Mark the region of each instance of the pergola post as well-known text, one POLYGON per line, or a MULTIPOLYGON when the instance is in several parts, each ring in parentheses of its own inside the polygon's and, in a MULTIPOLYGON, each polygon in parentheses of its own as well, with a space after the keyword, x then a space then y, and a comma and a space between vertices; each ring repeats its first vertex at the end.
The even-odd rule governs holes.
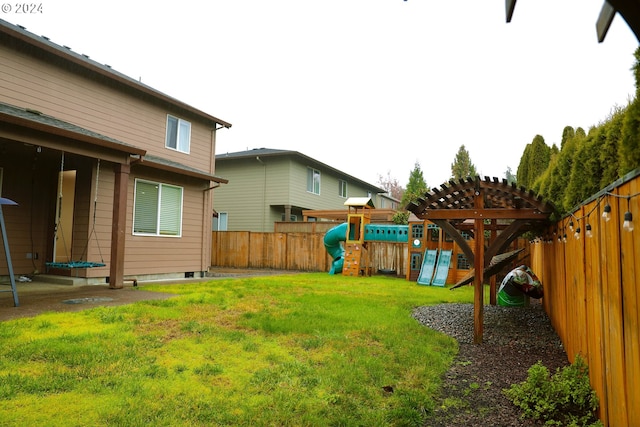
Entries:
MULTIPOLYGON (((479 344, 483 342, 484 278, 497 274, 504 265, 519 253, 518 250, 505 254, 499 254, 508 244, 527 231, 544 227, 549 222, 549 217, 555 210, 553 206, 531 191, 507 181, 486 177, 482 180, 477 176, 456 181, 452 180, 426 193, 416 201, 408 205, 407 209, 423 220, 430 220, 453 238, 474 268, 473 274, 454 285, 451 289, 474 281, 474 343, 479 344), (459 231, 468 229, 474 228, 475 248, 472 250, 459 231), (485 249, 484 228, 492 232, 489 246, 485 249), (503 255, 501 259, 491 268, 493 259, 503 255), (485 220, 492 222, 485 227, 485 220)), ((495 305, 495 280, 491 288, 491 303, 495 305)))
MULTIPOLYGON (((497 305, 497 292, 496 276, 491 274, 490 281, 490 305, 497 305)), ((497 227, 496 229, 497 221, 493 218, 491 222, 492 226, 490 240, 490 242, 494 242, 497 236, 497 227)))
MULTIPOLYGON (((474 289, 474 344, 481 344, 483 340, 483 318, 484 296, 484 276, 483 272, 484 268, 484 218, 476 218, 474 227, 475 243, 474 270, 475 268, 474 289)), ((476 191, 474 203, 475 209, 484 209, 483 190, 476 191)))

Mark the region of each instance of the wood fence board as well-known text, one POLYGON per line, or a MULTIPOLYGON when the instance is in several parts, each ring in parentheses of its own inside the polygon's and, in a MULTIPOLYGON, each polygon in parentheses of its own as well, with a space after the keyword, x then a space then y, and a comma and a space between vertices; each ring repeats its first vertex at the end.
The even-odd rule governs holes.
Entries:
POLYGON ((565 217, 547 231, 547 235, 557 233, 551 244, 532 244, 532 265, 537 268, 545 290, 543 305, 565 347, 570 361, 575 361, 576 354, 584 352, 589 366, 590 381, 600 400, 599 417, 605 427, 640 426, 640 315, 640 228, 631 233, 622 229, 623 214, 630 208, 638 226, 640 215, 640 176, 636 176, 596 196, 573 213, 574 217, 565 217), (569 219, 582 228, 581 240, 575 240, 568 227, 569 219), (607 222, 600 218, 606 203, 611 206, 611 219, 607 222), (586 223, 591 225, 593 238, 585 238, 586 223), (567 243, 557 241, 567 231, 567 243), (633 195, 628 203, 627 195, 633 195))
POLYGON ((215 246, 212 250, 212 265, 218 265, 235 268, 245 268, 249 267, 249 232, 217 232, 221 234, 214 240, 215 246))
MULTIPOLYGON (((587 326, 588 320, 586 317, 586 307, 585 250, 586 244, 591 242, 587 242, 585 235, 585 228, 586 224, 583 219, 579 225, 581 228, 581 232, 577 241, 577 252, 571 263, 575 266, 574 275, 574 293, 571 298, 574 299, 574 314, 571 316, 574 320, 574 329, 577 335, 575 336, 576 342, 575 354, 580 354, 586 359, 588 350, 587 343, 587 326)), ((580 214, 582 218, 586 215, 584 206, 580 214)))
MULTIPOLYGON (((634 379, 640 378, 640 316, 638 284, 640 272, 636 271, 638 264, 637 258, 640 254, 636 249, 640 246, 639 239, 633 235, 639 231, 629 232, 621 231, 621 258, 623 313, 624 337, 625 374, 628 405, 631 409, 640 407, 640 388, 634 379)), ((630 411, 627 425, 640 425, 640 411, 630 411)), ((640 218, 640 213, 638 209, 638 199, 630 200, 630 208, 635 218, 640 218)), ((636 194, 640 185, 636 179, 628 184, 628 194, 636 194)))
POLYGON ((557 255, 555 259, 556 263, 556 270, 555 291, 552 296, 557 303, 555 305, 552 318, 552 322, 556 328, 560 338, 567 344, 566 323, 566 306, 567 308, 566 298, 567 280, 565 276, 565 260, 566 244, 563 243, 558 245, 557 255))
POLYGON ((621 216, 617 213, 623 213, 626 208, 626 201, 617 200, 612 210, 614 212, 610 224, 616 232, 612 233, 606 240, 605 252, 606 258, 607 271, 605 305, 608 336, 606 343, 607 348, 608 372, 607 379, 608 391, 607 396, 609 408, 616 408, 608 411, 608 420, 611 425, 620 426, 626 426, 627 413, 625 388, 624 337, 622 312, 621 259, 620 242, 621 224, 621 216))
MULTIPOLYGON (((602 271, 600 261, 600 253, 603 239, 605 235, 603 231, 604 223, 601 219, 601 210, 595 210, 595 215, 591 221, 593 235, 592 239, 586 247, 585 266, 587 333, 587 344, 588 348, 586 358, 589 367, 591 387, 596 391, 598 396, 604 396, 605 392, 604 343, 603 338, 605 334, 601 308, 603 303, 602 271)), ((606 406, 600 405, 599 414, 601 419, 606 420, 606 406)), ((588 209, 593 208, 589 205, 588 209)))

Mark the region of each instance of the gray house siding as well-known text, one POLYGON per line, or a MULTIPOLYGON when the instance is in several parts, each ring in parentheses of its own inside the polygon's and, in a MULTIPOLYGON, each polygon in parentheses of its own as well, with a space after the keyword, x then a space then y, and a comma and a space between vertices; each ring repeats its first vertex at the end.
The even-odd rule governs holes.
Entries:
POLYGON ((345 209, 344 203, 347 199, 339 194, 339 183, 341 179, 347 182, 347 197, 367 196, 369 191, 374 195, 381 189, 371 185, 367 188, 365 184, 322 163, 295 152, 272 150, 251 150, 253 151, 216 156, 216 174, 230 182, 215 190, 214 210, 228 214, 228 231, 274 231, 274 223, 286 220, 285 213, 290 211, 297 221, 302 219, 302 210, 315 209, 345 209), (318 195, 308 191, 307 176, 309 167, 320 172, 320 191, 318 195))
POLYGON ((235 160, 233 165, 217 165, 216 172, 219 176, 224 176, 229 180, 228 184, 223 185, 214 190, 214 209, 219 212, 225 212, 228 216, 227 230, 257 230, 263 222, 262 218, 263 210, 261 206, 266 196, 264 192, 266 185, 263 168, 251 165, 251 160, 235 160))
POLYGON ((346 176, 339 176, 327 169, 316 165, 300 163, 292 164, 291 177, 291 198, 290 203, 297 206, 301 206, 307 209, 342 209, 347 198, 339 196, 339 182, 343 180, 347 181, 347 197, 367 196, 367 190, 361 186, 349 181, 346 176), (321 175, 320 194, 315 194, 307 191, 307 175, 309 167, 319 171, 321 175))

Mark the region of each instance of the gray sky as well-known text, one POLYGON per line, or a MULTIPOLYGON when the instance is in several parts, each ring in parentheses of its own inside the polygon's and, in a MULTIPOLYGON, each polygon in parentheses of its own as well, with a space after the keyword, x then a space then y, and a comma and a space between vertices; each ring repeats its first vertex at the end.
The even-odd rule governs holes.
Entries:
POLYGON ((633 53, 639 43, 621 16, 617 14, 603 44, 597 42, 595 25, 603 0, 519 0, 511 23, 506 24, 504 0, 268 0, 220 0, 167 2, 44 0, 40 13, 0 12, 0 18, 75 50, 234 125, 218 134, 217 154, 261 147, 296 150, 373 184, 388 172, 404 186, 416 161, 420 163, 429 187, 448 181, 454 156, 463 143, 481 175, 502 177, 509 166, 515 174, 524 146, 540 133, 548 144, 559 143, 565 125, 587 129, 606 119, 614 106, 625 106, 635 93, 632 71, 633 53))

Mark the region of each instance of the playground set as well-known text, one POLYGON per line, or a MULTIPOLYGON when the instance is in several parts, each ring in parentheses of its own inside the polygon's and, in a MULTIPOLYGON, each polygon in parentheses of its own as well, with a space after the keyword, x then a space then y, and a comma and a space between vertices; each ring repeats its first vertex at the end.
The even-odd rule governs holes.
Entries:
MULTIPOLYGON (((341 274, 347 276, 371 275, 368 253, 368 242, 388 242, 406 244, 408 249, 406 279, 424 285, 444 287, 449 277, 453 250, 444 248, 444 243, 441 239, 440 228, 427 221, 412 221, 407 225, 371 224, 371 212, 373 206, 369 198, 349 198, 345 204, 348 208, 347 222, 339 224, 325 232, 324 243, 326 250, 333 259, 329 274, 341 274)), ((498 304, 505 306, 521 306, 528 305, 528 297, 542 298, 542 288, 535 274, 526 266, 519 266, 506 275, 498 292, 498 304)), ((516 258, 523 249, 519 249, 495 257, 490 265, 485 269, 485 273, 494 274, 505 265, 516 258)), ((468 274, 454 285, 452 289, 472 282, 473 275, 468 274)))
POLYGON ((421 285, 445 286, 449 273, 453 250, 444 248, 440 236, 440 230, 437 226, 426 221, 411 222, 407 225, 379 224, 371 224, 371 212, 373 205, 369 198, 349 198, 345 203, 348 208, 347 222, 338 225, 327 231, 324 238, 324 244, 328 254, 333 258, 329 274, 340 274, 350 276, 371 275, 371 269, 368 254, 368 242, 389 242, 406 244, 408 249, 408 263, 406 276, 407 280, 416 281, 421 285))

